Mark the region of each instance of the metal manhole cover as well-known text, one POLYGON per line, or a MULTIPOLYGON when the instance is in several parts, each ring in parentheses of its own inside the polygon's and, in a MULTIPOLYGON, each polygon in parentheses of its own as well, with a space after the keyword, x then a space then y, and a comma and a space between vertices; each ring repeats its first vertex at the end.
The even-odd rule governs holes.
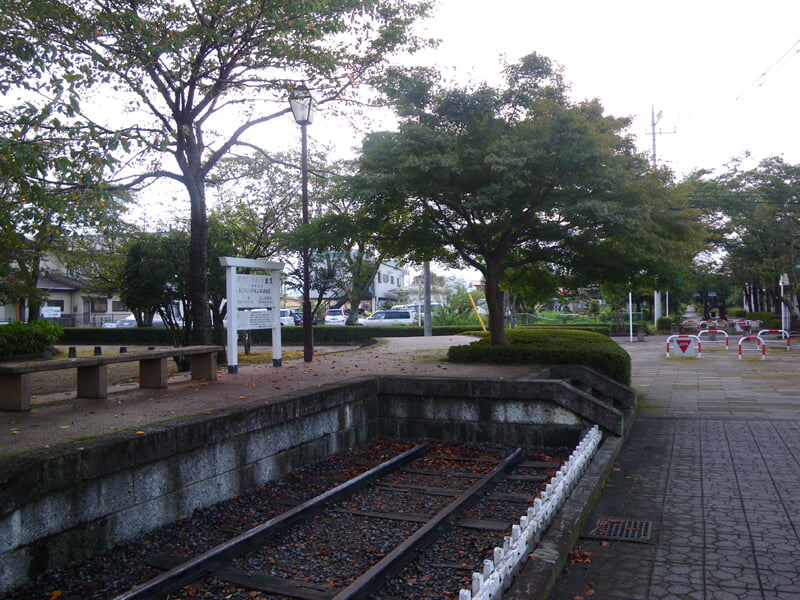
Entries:
POLYGON ((598 520, 597 524, 587 537, 628 541, 650 541, 651 537, 651 522, 647 521, 608 518, 598 520))

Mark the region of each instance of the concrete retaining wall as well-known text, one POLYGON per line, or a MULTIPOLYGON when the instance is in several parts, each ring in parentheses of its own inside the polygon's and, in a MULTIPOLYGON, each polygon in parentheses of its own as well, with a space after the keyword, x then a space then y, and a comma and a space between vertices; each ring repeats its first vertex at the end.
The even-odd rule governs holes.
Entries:
POLYGON ((0 477, 0 592, 21 585, 39 573, 94 554, 160 526, 190 515, 193 510, 219 502, 380 434, 410 438, 429 438, 524 445, 575 444, 584 429, 596 423, 611 430, 622 429, 622 414, 563 382, 548 380, 516 382, 429 378, 360 378, 298 396, 270 399, 270 403, 187 418, 147 427, 147 433, 125 432, 6 459, 0 477))

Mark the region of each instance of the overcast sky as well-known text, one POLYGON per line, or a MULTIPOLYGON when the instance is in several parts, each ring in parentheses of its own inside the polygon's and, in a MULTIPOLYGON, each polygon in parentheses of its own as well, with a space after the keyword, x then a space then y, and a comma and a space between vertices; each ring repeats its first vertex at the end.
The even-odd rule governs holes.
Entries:
POLYGON ((571 99, 599 98, 608 115, 633 117, 630 133, 636 136, 638 148, 652 156, 652 109, 663 114, 655 129, 657 163, 669 165, 679 180, 695 169, 722 170, 730 158, 751 152, 750 167, 763 158, 780 155, 792 165, 800 162, 800 2, 795 0, 729 1, 704 0, 661 2, 642 0, 547 0, 440 0, 436 16, 426 24, 425 31, 443 41, 438 49, 418 60, 434 65, 464 81, 497 81, 502 53, 510 63, 534 51, 559 63, 572 87, 571 99))
POLYGON ((657 162, 669 165, 679 178, 697 168, 720 169, 732 157, 750 151, 756 160, 781 154, 789 163, 800 163, 800 2, 793 0, 770 1, 708 0, 657 2, 642 0, 569 1, 503 0, 441 0, 435 17, 424 27, 431 36, 442 39, 441 47, 422 59, 466 80, 491 80, 499 73, 501 53, 510 63, 535 50, 563 66, 566 79, 572 84, 572 99, 599 98, 609 115, 634 117, 630 132, 636 136, 640 150, 652 153, 652 107, 663 115, 655 128, 657 162))

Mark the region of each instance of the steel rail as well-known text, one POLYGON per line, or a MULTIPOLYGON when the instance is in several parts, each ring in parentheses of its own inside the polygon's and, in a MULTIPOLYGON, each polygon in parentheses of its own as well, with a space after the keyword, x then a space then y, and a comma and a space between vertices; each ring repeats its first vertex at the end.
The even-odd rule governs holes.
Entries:
POLYGON ((447 524, 456 519, 459 514, 468 508, 492 485, 503 476, 506 471, 523 459, 522 449, 517 449, 481 479, 452 501, 427 523, 421 527, 410 537, 335 596, 332 600, 351 600, 364 598, 378 589, 385 580, 398 572, 439 535, 440 530, 447 524))
POLYGON ((167 571, 117 596, 113 600, 156 600, 212 571, 232 559, 253 549, 300 520, 318 512, 328 503, 336 501, 369 485, 373 480, 394 470, 427 451, 429 444, 423 443, 374 468, 299 505, 167 571))

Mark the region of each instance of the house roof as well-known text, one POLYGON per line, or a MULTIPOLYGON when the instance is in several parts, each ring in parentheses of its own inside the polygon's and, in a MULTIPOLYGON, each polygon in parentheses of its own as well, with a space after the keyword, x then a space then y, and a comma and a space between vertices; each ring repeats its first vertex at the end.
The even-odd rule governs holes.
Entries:
POLYGON ((52 274, 48 276, 40 278, 37 284, 37 288, 48 291, 75 291, 82 288, 82 283, 78 280, 64 275, 52 274))

